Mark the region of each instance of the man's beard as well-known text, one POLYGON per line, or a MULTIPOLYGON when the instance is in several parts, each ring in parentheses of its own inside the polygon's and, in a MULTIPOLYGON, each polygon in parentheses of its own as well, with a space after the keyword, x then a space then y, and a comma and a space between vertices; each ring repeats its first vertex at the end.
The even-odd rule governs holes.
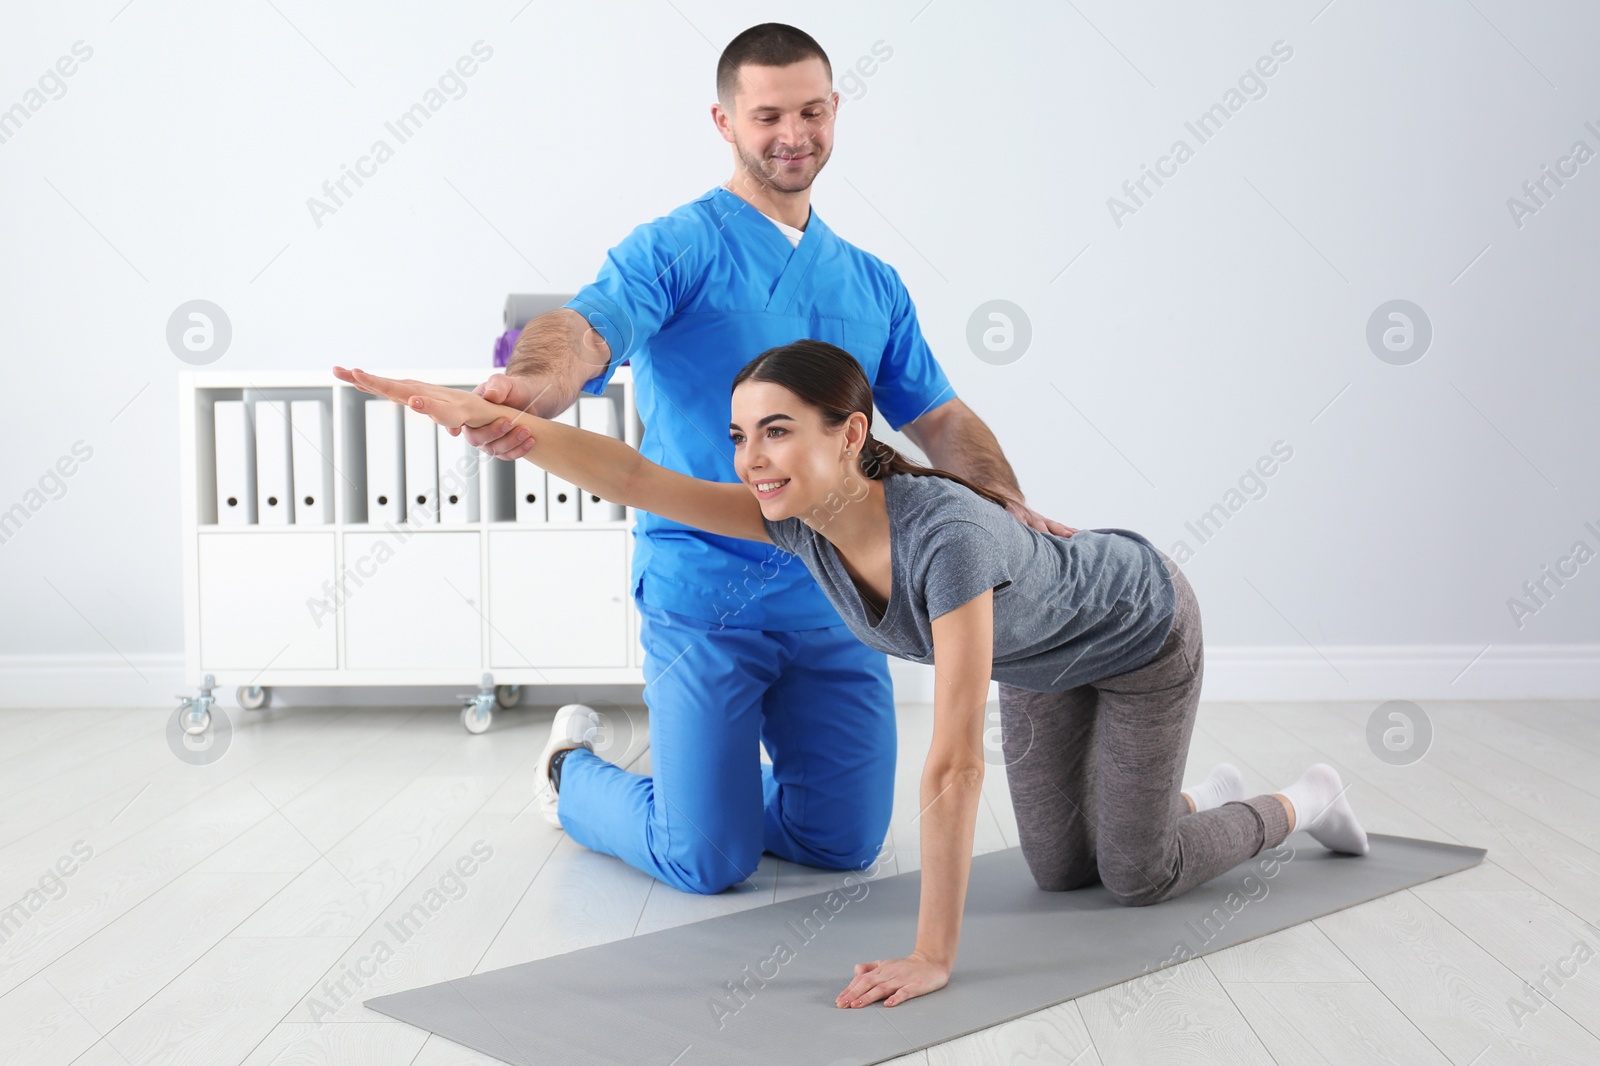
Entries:
POLYGON ((744 168, 758 180, 769 186, 784 192, 797 192, 807 189, 827 161, 827 157, 823 155, 813 146, 809 151, 808 165, 793 173, 786 173, 781 163, 776 158, 764 159, 753 156, 740 147, 739 154, 744 168))

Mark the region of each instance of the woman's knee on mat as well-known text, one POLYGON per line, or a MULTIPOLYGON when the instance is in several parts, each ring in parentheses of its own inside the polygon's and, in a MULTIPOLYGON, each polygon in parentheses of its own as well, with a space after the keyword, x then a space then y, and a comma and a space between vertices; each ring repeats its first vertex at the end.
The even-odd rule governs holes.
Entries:
POLYGON ((1175 880, 1164 880, 1159 882, 1137 869, 1123 866, 1119 866, 1109 870, 1101 869, 1102 882, 1115 901, 1121 906, 1134 907, 1148 906, 1170 898, 1175 880))
POLYGON ((1099 872, 1093 861, 1083 862, 1062 861, 1050 862, 1037 862, 1030 859, 1028 865, 1040 890, 1053 892, 1074 890, 1096 883, 1099 879, 1099 872))
POLYGON ((1170 897, 1164 892, 1153 892, 1148 890, 1143 892, 1136 892, 1130 895, 1116 892, 1111 893, 1115 902, 1124 907, 1141 907, 1163 902, 1170 897))

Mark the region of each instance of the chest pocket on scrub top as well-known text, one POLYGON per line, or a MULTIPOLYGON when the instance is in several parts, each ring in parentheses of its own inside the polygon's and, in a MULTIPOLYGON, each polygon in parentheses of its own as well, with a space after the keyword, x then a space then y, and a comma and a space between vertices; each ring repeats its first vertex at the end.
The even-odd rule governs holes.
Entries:
POLYGON ((847 351, 860 363, 870 385, 875 384, 888 340, 889 332, 887 323, 832 319, 823 321, 833 326, 838 338, 820 337, 847 351))

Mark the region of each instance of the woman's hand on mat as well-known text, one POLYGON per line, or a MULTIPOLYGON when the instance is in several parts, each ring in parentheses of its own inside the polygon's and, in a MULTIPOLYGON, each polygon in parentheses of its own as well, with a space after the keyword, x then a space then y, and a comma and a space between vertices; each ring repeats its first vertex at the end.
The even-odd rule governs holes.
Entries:
POLYGON ((1026 525, 1045 533, 1069 537, 1078 531, 1059 522, 1045 517, 1022 503, 1014 502, 1007 503, 1007 510, 1026 525))
POLYGON ((335 365, 335 376, 366 392, 390 399, 422 414, 447 427, 478 427, 491 424, 509 414, 505 409, 471 392, 409 379, 393 379, 367 373, 359 369, 346 369, 335 365))
POLYGON ((950 967, 933 961, 914 951, 909 957, 861 963, 855 965, 855 978, 836 999, 836 1006, 843 1008, 864 1006, 886 997, 885 1006, 891 1007, 907 1000, 943 988, 948 982, 950 967))

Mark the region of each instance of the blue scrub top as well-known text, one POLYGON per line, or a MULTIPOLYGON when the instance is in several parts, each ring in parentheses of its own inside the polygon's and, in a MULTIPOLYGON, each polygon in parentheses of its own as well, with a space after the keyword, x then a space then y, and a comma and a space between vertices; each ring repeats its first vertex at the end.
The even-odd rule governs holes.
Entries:
MULTIPOLYGON (((657 464, 696 478, 738 483, 729 431, 732 381, 741 368, 764 350, 805 337, 829 342, 853 354, 866 372, 878 410, 895 430, 956 396, 920 331, 913 302, 894 268, 834 235, 813 209, 797 247, 756 207, 720 185, 668 214, 637 226, 610 252, 597 277, 565 305, 583 314, 610 346, 610 363, 581 390, 599 396, 622 361, 630 360, 643 430, 640 452, 657 464)), ((639 510, 636 520, 631 586, 646 604, 733 628, 796 630, 844 624, 799 558, 765 543, 716 535, 639 510)))

